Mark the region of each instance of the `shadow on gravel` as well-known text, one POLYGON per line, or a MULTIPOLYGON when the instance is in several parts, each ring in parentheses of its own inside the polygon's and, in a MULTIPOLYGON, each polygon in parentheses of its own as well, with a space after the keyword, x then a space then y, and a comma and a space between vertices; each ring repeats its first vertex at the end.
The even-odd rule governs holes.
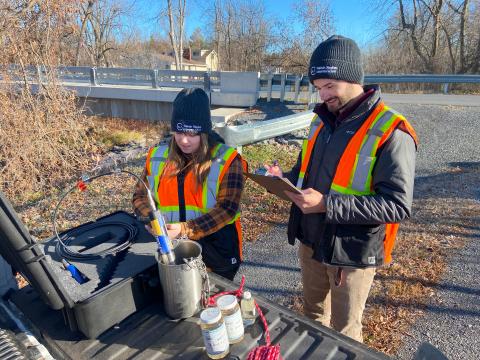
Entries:
POLYGON ((296 295, 300 295, 303 293, 299 290, 291 290, 281 289, 277 287, 262 287, 248 286, 248 289, 253 291, 261 295, 261 296, 268 297, 267 294, 271 294, 276 296, 274 297, 280 297, 287 296, 291 297, 296 295))
POLYGON ((437 284, 432 281, 428 281, 424 279, 414 277, 396 276, 377 274, 376 279, 384 281, 399 281, 411 283, 418 283, 422 285, 422 286, 431 287, 438 289, 442 289, 448 291, 455 292, 459 292, 471 295, 476 295, 480 296, 480 290, 465 287, 452 284, 444 284, 446 283, 437 284))
POLYGON ((460 308, 450 307, 444 307, 437 305, 432 304, 426 305, 419 303, 412 303, 391 299, 386 300, 384 297, 374 297, 368 300, 370 304, 376 304, 382 306, 386 303, 396 308, 404 308, 417 309, 424 310, 428 308, 428 312, 437 313, 443 313, 447 314, 451 316, 457 315, 462 316, 470 316, 476 318, 480 317, 480 311, 474 311, 460 308))
POLYGON ((242 265, 257 268, 265 268, 278 270, 296 272, 300 273, 300 268, 296 267, 287 266, 274 264, 270 263, 260 263, 249 261, 243 261, 242 265))
POLYGON ((448 164, 452 168, 441 174, 419 177, 415 178, 414 199, 422 199, 435 197, 440 198, 454 197, 464 199, 480 199, 480 189, 478 185, 478 177, 480 173, 480 162, 452 162, 448 164))

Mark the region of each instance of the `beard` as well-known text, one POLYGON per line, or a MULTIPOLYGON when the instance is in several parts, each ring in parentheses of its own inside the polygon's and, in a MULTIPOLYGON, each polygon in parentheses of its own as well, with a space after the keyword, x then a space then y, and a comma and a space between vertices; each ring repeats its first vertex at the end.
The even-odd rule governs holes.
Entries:
POLYGON ((348 102, 343 101, 341 98, 337 97, 333 97, 324 102, 326 105, 328 110, 333 113, 337 113, 342 109, 343 109, 348 102))

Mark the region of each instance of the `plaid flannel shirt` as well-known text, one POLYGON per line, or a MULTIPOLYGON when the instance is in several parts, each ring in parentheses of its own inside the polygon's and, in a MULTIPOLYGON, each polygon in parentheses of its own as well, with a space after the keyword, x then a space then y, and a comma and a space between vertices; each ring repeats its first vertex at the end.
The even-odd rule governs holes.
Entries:
MULTIPOLYGON (((244 184, 244 180, 242 162, 240 156, 237 156, 231 163, 224 176, 219 186, 215 207, 205 214, 197 218, 186 221, 181 223, 181 235, 186 235, 189 239, 198 240, 215 232, 222 228, 232 221, 240 207, 240 202, 244 184)), ((138 181, 132 201, 135 213, 141 217, 148 217, 150 209, 147 197, 147 192, 144 186, 138 181)), ((147 185, 146 170, 145 168, 142 178, 147 185)))

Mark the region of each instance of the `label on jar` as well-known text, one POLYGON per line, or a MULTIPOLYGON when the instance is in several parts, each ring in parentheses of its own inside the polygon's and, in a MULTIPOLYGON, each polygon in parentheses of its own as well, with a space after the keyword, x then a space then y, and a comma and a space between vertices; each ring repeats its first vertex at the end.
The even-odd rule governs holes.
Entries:
POLYGON ((227 329, 228 337, 230 342, 237 340, 243 336, 244 334, 244 329, 243 322, 240 310, 239 308, 237 312, 236 310, 233 314, 226 316, 224 314, 224 321, 227 329))
POLYGON ((202 329, 202 333, 207 353, 213 355, 217 355, 221 354, 225 352, 229 349, 229 339, 227 333, 226 325, 222 323, 221 325, 214 329, 210 330, 202 329))

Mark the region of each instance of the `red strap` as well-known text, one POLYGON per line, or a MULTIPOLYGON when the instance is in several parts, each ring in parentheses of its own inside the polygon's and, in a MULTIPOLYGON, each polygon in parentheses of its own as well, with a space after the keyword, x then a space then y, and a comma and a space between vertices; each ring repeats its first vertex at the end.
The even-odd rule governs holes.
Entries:
POLYGON ((218 293, 213 296, 209 298, 207 306, 216 306, 216 299, 221 296, 230 294, 234 295, 238 298, 237 299, 242 297, 244 284, 245 284, 245 277, 243 274, 242 277, 240 285, 238 289, 237 290, 229 291, 225 291, 218 293))

